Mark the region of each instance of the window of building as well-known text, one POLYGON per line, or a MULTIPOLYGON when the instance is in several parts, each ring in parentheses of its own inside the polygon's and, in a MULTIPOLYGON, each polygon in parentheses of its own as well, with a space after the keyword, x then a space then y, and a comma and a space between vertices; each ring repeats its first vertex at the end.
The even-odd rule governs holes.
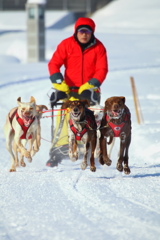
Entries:
POLYGON ((33 8, 29 8, 29 18, 33 18, 31 19, 35 18, 35 9, 33 8))

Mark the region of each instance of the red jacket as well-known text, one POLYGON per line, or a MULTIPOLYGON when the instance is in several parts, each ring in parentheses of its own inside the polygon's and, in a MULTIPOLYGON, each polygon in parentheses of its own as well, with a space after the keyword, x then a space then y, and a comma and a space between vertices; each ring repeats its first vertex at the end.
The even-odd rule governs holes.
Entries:
MULTIPOLYGON (((49 69, 50 76, 52 83, 59 83, 58 79, 65 80, 70 87, 74 86, 79 87, 88 81, 91 83, 96 82, 98 87, 100 86, 106 77, 108 70, 108 66, 107 59, 106 50, 102 43, 97 39, 95 37, 95 43, 91 46, 86 49, 82 52, 82 50, 80 46, 73 35, 63 41, 59 44, 50 61, 48 65, 49 69), (60 72, 61 65, 64 65, 65 69, 64 78, 60 72)), ((86 20, 83 24, 83 19, 88 20, 87 24, 93 29, 93 33, 95 27, 92 20, 88 18, 80 18, 75 25, 75 30, 80 25, 86 25, 86 20)))

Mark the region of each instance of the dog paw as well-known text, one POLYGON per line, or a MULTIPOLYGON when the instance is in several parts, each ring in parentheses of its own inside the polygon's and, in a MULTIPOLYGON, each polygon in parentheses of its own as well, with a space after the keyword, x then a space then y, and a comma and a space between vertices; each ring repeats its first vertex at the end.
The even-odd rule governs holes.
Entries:
POLYGON ((122 164, 118 163, 117 162, 116 169, 121 172, 123 171, 123 167, 122 164))
POLYGON ((70 157, 70 159, 73 163, 74 162, 78 159, 75 157, 70 157))
POLYGON ((103 158, 100 158, 99 161, 100 164, 103 165, 104 165, 104 163, 103 158))
POLYGON ((16 169, 14 168, 12 168, 8 171, 11 172, 16 172, 16 169))
POLYGON ((124 169, 123 170, 126 175, 129 175, 130 173, 131 172, 129 167, 125 165, 124 164, 124 169))
POLYGON ((31 158, 30 152, 25 150, 23 151, 23 155, 27 158, 31 158))
POLYGON ((23 161, 21 163, 20 161, 20 165, 23 167, 26 167, 26 165, 24 161, 23 161))
POLYGON ((76 154, 69 154, 70 160, 74 162, 78 160, 78 153, 74 153, 76 154))
POLYGON ((27 158, 28 162, 32 163, 30 162, 32 162, 32 158, 30 157, 31 158, 27 158))
POLYGON ((87 168, 87 163, 86 162, 82 162, 81 165, 81 169, 84 170, 87 168))
POLYGON ((90 171, 95 172, 96 171, 96 167, 94 166, 90 166, 90 171))
POLYGON ((32 158, 37 152, 38 151, 32 150, 30 155, 31 155, 32 158))
POLYGON ((110 166, 112 162, 109 158, 105 159, 104 158, 104 163, 108 166, 110 166))

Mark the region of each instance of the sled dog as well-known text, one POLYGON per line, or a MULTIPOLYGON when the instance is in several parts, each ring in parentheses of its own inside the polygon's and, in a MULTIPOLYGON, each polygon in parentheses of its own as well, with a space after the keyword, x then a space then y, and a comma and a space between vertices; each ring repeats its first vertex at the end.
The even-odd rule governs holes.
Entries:
POLYGON ((107 151, 107 146, 106 137, 110 137, 110 141, 107 143, 109 144, 112 142, 114 137, 119 137, 120 139, 120 147, 119 156, 116 167, 118 171, 122 172, 123 170, 125 174, 130 174, 130 169, 128 165, 128 158, 129 160, 128 152, 131 140, 131 116, 130 112, 128 108, 125 104, 125 97, 119 97, 115 96, 117 97, 112 97, 108 98, 105 102, 104 111, 101 124, 100 130, 101 134, 100 139, 100 152, 99 161, 101 165, 105 164, 109 166, 110 166, 112 162, 108 156, 107 151))
MULTIPOLYGON (((32 138, 26 139, 21 139, 23 146, 27 146, 26 145, 28 141, 31 157, 32 157, 38 152, 41 144, 41 128, 40 119, 42 118, 43 110, 43 109, 48 110, 48 108, 44 105, 36 105, 36 117, 38 121, 38 124, 37 129, 35 133, 35 139, 32 140, 32 138)), ((16 165, 19 166, 19 163, 20 162, 22 166, 22 162, 24 167, 27 165, 24 162, 24 156, 21 152, 20 150, 14 142, 13 144, 13 148, 15 153, 16 159, 16 165), (18 156, 18 151, 20 154, 20 161, 19 161, 18 156)), ((31 162, 33 160, 31 159, 27 159, 31 162)))
MULTIPOLYGON (((95 158, 99 158, 100 152, 100 146, 99 142, 101 133, 100 130, 101 123, 103 115, 104 109, 104 107, 100 105, 95 105, 91 107, 91 109, 94 113, 95 118, 97 126, 97 141, 95 153, 95 158)), ((112 142, 107 149, 108 151, 108 156, 112 155, 111 154, 112 149, 115 141, 115 139, 114 137, 112 142)))
POLYGON ((99 105, 95 105, 91 107, 91 111, 92 110, 94 114, 97 127, 97 141, 96 145, 95 154, 94 153, 95 158, 98 158, 100 153, 100 147, 99 143, 100 133, 99 127, 100 128, 102 118, 103 114, 103 107, 99 105))
POLYGON ((36 109, 36 102, 33 96, 30 98, 30 102, 25 103, 21 102, 21 98, 20 96, 17 100, 18 107, 11 109, 7 116, 5 125, 4 126, 4 132, 6 140, 6 147, 10 154, 11 158, 11 165, 10 172, 16 171, 16 166, 19 166, 19 164, 25 168, 26 165, 23 159, 25 157, 27 158, 30 163, 32 161, 32 157, 39 148, 40 144, 39 138, 40 140, 40 122, 37 116, 38 114, 42 114, 37 112, 36 109), (25 147, 25 146, 28 140, 29 142, 29 149, 28 151, 25 147), (18 157, 18 152, 20 152, 21 156, 20 163, 19 162, 18 157))
POLYGON ((88 152, 90 148, 91 150, 90 163, 90 170, 95 173, 96 169, 94 159, 94 154, 96 146, 97 136, 97 130, 96 132, 97 127, 94 115, 92 111, 88 109, 89 105, 89 101, 87 100, 70 101, 68 100, 63 104, 62 108, 69 108, 70 114, 70 119, 68 123, 69 137, 69 156, 71 161, 76 161, 78 158, 78 147, 77 149, 78 142, 82 142, 84 147, 83 149, 84 154, 82 163, 81 164, 81 170, 85 170, 87 166, 87 162, 88 152))

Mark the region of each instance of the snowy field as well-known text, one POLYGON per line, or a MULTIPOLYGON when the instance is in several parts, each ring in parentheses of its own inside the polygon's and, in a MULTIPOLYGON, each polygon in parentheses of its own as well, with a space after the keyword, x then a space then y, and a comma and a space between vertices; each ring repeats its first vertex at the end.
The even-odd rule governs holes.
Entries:
MULTIPOLYGON (((160 0, 141 0, 137 1, 131 0, 116 0, 91 16, 96 23, 96 37, 100 39, 107 48, 109 63, 109 73, 106 80, 102 86, 102 97, 101 104, 103 105, 106 98, 113 96, 126 96, 126 104, 130 109, 132 116, 132 140, 129 152, 129 165, 132 173, 128 176, 116 171, 116 165, 119 143, 117 138, 111 157, 113 165, 109 167, 99 165, 96 159, 97 172, 93 173, 87 168, 84 172, 80 168, 81 159, 74 163, 66 160, 56 168, 49 168, 44 165, 49 158, 49 154, 51 134, 51 118, 45 118, 41 120, 42 130, 42 138, 40 151, 35 156, 32 163, 26 162, 26 168, 18 168, 16 173, 10 173, 10 157, 5 147, 5 141, 3 130, 6 116, 11 108, 17 106, 17 98, 21 96, 23 102, 29 101, 30 96, 34 96, 38 104, 46 104, 49 108, 49 100, 46 93, 52 88, 48 75, 47 63, 59 42, 63 39, 73 34, 73 25, 63 29, 46 28, 46 62, 29 64, 26 60, 26 51, 25 12, 0 13, 0 109, 1 113, 0 124, 0 219, 0 240, 116 240, 160 240, 160 78, 160 0), (130 80, 130 76, 134 77, 144 122, 141 126, 137 124, 130 80)), ((47 26, 51 26, 69 13, 66 12, 47 15, 47 26)))

